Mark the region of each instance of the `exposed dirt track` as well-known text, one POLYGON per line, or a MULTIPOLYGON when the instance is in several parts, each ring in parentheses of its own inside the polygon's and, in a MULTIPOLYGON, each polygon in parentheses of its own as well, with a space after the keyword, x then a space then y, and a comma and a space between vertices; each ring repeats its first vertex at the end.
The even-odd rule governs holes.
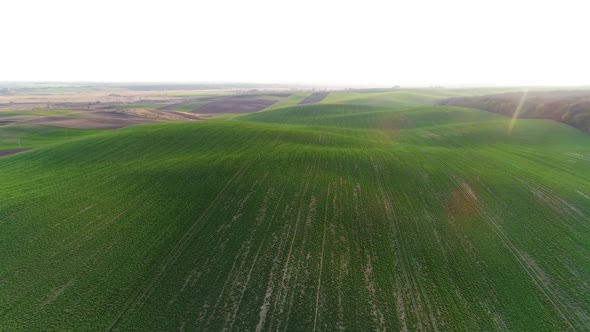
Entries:
POLYGON ((1 150, 0 151, 0 157, 2 157, 18 153, 26 151, 31 150, 31 148, 21 148, 19 149, 1 150))
POLYGON ((329 93, 330 92, 316 92, 312 94, 299 103, 298 105, 305 105, 314 104, 319 102, 323 100, 329 93))

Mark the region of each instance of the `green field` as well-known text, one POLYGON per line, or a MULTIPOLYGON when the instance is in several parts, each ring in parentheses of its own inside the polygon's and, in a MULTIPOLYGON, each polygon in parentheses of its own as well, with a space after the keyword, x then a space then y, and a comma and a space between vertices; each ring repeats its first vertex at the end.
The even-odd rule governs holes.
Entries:
POLYGON ((312 93, 302 92, 298 92, 292 94, 288 97, 282 100, 281 100, 268 108, 265 110, 272 110, 274 109, 297 105, 299 102, 303 101, 306 97, 310 95, 312 93))
MULTIPOLYGON (((590 330, 590 136, 569 126, 548 120, 519 120, 511 131, 508 118, 474 109, 432 106, 435 101, 461 92, 458 91, 334 92, 317 105, 295 106, 300 95, 271 110, 219 120, 145 125, 63 139, 62 129, 53 128, 42 145, 29 138, 26 145, 40 148, 0 159, 0 331, 121 330, 125 331, 220 330, 342 330, 549 331, 590 330)), ((8 134, 0 137, 0 146, 11 149, 18 142, 8 134)))
POLYGON ((101 132, 101 130, 73 129, 41 125, 20 125, 0 126, 0 150, 8 149, 27 148, 34 148, 72 140, 83 137, 90 136, 101 132))

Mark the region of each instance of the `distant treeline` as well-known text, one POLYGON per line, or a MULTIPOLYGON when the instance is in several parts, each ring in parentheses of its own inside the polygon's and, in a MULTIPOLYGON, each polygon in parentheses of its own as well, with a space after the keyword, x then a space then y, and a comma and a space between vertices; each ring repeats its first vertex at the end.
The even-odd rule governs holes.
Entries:
POLYGON ((521 110, 519 114, 519 118, 530 118, 551 119, 557 121, 562 122, 587 132, 590 132, 590 91, 575 90, 573 91, 545 91, 506 93, 500 94, 466 97, 458 97, 441 100, 438 104, 445 105, 463 107, 474 108, 501 114, 511 118, 522 100, 521 110))

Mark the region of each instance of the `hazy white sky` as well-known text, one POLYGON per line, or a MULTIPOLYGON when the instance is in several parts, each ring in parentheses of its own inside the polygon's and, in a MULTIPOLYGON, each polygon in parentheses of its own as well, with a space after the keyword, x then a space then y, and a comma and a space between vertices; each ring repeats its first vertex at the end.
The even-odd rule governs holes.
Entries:
POLYGON ((567 85, 590 84, 589 1, 470 0, 340 1, 192 0, 139 1, 123 0, 2 0, 0 19, 0 80, 185 81, 219 81, 246 82, 370 84, 382 85, 439 84, 510 84, 567 85))

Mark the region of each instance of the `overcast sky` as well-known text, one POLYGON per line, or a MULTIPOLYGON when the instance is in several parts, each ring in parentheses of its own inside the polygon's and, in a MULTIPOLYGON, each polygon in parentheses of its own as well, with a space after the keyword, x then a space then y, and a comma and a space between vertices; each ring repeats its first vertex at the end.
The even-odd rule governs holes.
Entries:
POLYGON ((546 85, 575 85, 590 84, 590 6, 584 1, 473 0, 343 1, 300 0, 294 1, 245 0, 241 1, 200 0, 131 1, 127 0, 3 0, 0 9, 0 81, 17 80, 162 81, 194 81, 336 84, 411 85, 451 84, 546 85))

